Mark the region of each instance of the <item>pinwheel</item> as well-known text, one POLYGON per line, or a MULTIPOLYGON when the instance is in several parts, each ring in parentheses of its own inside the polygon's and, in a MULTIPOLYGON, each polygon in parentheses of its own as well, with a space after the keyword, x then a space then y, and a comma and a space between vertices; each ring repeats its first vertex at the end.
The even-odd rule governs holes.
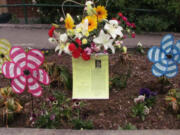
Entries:
POLYGON ((169 78, 176 76, 178 72, 178 68, 177 64, 179 64, 180 62, 180 39, 175 45, 174 43, 174 39, 172 35, 170 34, 166 34, 162 39, 160 47, 161 48, 154 46, 148 51, 148 57, 150 61, 154 63, 154 65, 152 67, 152 72, 156 77, 165 76, 169 78))
POLYGON ((10 60, 9 56, 9 52, 11 48, 11 45, 9 41, 5 39, 0 39, 0 73, 2 73, 1 69, 4 62, 5 62, 10 60))
POLYGON ((23 92, 26 88, 27 85, 28 91, 28 92, 37 97, 42 95, 42 88, 39 83, 39 82, 44 84, 47 85, 51 82, 50 81, 48 74, 45 71, 45 70, 39 68, 41 64, 42 64, 44 60, 44 56, 41 51, 40 51, 36 49, 32 49, 28 52, 26 53, 23 48, 16 46, 10 50, 10 57, 12 61, 10 62, 5 62, 2 67, 2 72, 6 78, 8 78, 12 79, 11 86, 14 92, 19 94, 23 92))

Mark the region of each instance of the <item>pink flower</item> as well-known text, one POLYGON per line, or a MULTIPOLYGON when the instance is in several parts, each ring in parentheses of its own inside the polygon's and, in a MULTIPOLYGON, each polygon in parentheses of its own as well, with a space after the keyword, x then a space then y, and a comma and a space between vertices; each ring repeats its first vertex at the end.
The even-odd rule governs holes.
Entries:
POLYGON ((27 53, 25 52, 23 48, 16 46, 10 50, 10 57, 12 61, 4 63, 2 67, 2 72, 6 78, 8 78, 12 79, 11 86, 14 92, 19 94, 23 92, 26 88, 27 85, 28 91, 28 92, 32 94, 34 96, 38 97, 42 95, 42 88, 39 83, 39 82, 44 84, 47 85, 50 83, 50 80, 48 75, 43 69, 39 69, 40 65, 42 64, 44 60, 44 56, 41 51, 40 51, 36 49, 32 49, 27 53))
POLYGON ((88 47, 84 50, 87 54, 87 55, 91 55, 92 51, 92 49, 88 47))
POLYGON ((123 21, 125 21, 126 23, 127 19, 125 16, 124 16, 122 17, 123 21))
POLYGON ((132 38, 135 38, 136 34, 133 32, 131 35, 132 38))
POLYGON ((135 103, 144 102, 145 98, 145 96, 143 95, 141 95, 136 98, 134 100, 135 103))
POLYGON ((104 52, 104 54, 108 54, 107 50, 104 50, 103 54, 104 52))
POLYGON ((130 22, 126 22, 126 24, 129 28, 131 25, 131 23, 130 22))

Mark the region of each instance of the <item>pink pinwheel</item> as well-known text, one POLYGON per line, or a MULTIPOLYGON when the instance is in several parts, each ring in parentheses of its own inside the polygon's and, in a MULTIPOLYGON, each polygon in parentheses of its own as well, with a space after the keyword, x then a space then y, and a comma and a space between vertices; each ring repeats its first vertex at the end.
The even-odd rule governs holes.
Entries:
POLYGON ((44 59, 44 55, 38 50, 36 49, 32 49, 27 53, 25 52, 23 48, 16 46, 17 47, 12 47, 12 49, 10 51, 10 57, 12 61, 10 62, 5 62, 2 67, 2 72, 6 78, 8 78, 12 79, 11 86, 14 92, 18 93, 19 94, 23 92, 26 88, 27 85, 28 91, 28 92, 37 97, 42 95, 42 88, 39 83, 39 82, 44 84, 47 85, 51 82, 50 81, 48 74, 42 69, 39 69, 39 66, 43 63, 44 59))

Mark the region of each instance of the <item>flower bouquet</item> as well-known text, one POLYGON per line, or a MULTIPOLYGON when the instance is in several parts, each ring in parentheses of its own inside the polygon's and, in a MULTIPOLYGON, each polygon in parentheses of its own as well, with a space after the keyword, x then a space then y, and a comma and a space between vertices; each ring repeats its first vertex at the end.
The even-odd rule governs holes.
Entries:
POLYGON ((77 58, 82 57, 82 59, 86 61, 91 59, 91 55, 93 55, 115 53, 116 48, 122 48, 122 50, 125 50, 123 44, 123 40, 127 37, 123 34, 125 33, 130 34, 133 38, 135 37, 135 33, 133 31, 136 27, 134 23, 130 23, 126 17, 121 13, 118 13, 118 17, 117 18, 113 18, 110 20, 106 19, 108 18, 108 12, 104 6, 100 6, 100 5, 96 7, 92 1, 88 1, 85 3, 85 7, 84 12, 82 18, 79 16, 75 19, 79 21, 75 22, 72 16, 68 13, 67 14, 65 18, 65 19, 61 18, 61 22, 62 21, 64 20, 65 24, 66 32, 64 33, 57 32, 58 25, 53 25, 48 34, 50 38, 49 39, 50 43, 58 45, 57 46, 55 50, 55 51, 59 51, 60 56, 63 52, 67 54, 72 55, 73 58, 77 58))
MULTIPOLYGON (((67 54, 72 55, 73 79, 73 99, 105 99, 109 98, 109 79, 108 58, 108 54, 114 54, 116 51, 116 49, 120 49, 126 53, 127 49, 124 45, 123 47, 123 41, 125 37, 124 33, 130 34, 133 37, 135 37, 133 30, 136 27, 134 23, 130 23, 125 16, 121 13, 119 13, 117 18, 114 18, 108 21, 108 12, 105 7, 101 5, 97 6, 91 1, 87 1, 85 4, 84 12, 82 17, 78 16, 75 18, 78 22, 75 22, 72 16, 68 13, 65 15, 65 19, 61 18, 60 20, 65 22, 65 33, 58 32, 59 25, 54 24, 49 31, 49 42, 56 45, 55 51, 59 51, 59 56, 63 53, 67 54)), ((81 4, 74 1, 68 0, 63 3, 70 1, 79 4, 81 4)))

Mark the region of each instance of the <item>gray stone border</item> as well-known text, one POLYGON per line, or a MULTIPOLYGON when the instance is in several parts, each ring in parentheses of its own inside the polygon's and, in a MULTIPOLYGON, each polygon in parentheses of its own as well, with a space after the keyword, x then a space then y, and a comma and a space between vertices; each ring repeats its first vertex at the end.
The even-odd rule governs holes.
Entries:
POLYGON ((0 135, 180 135, 180 130, 82 130, 84 131, 78 130, 65 130, 47 129, 39 129, 21 128, 0 128, 0 135))

